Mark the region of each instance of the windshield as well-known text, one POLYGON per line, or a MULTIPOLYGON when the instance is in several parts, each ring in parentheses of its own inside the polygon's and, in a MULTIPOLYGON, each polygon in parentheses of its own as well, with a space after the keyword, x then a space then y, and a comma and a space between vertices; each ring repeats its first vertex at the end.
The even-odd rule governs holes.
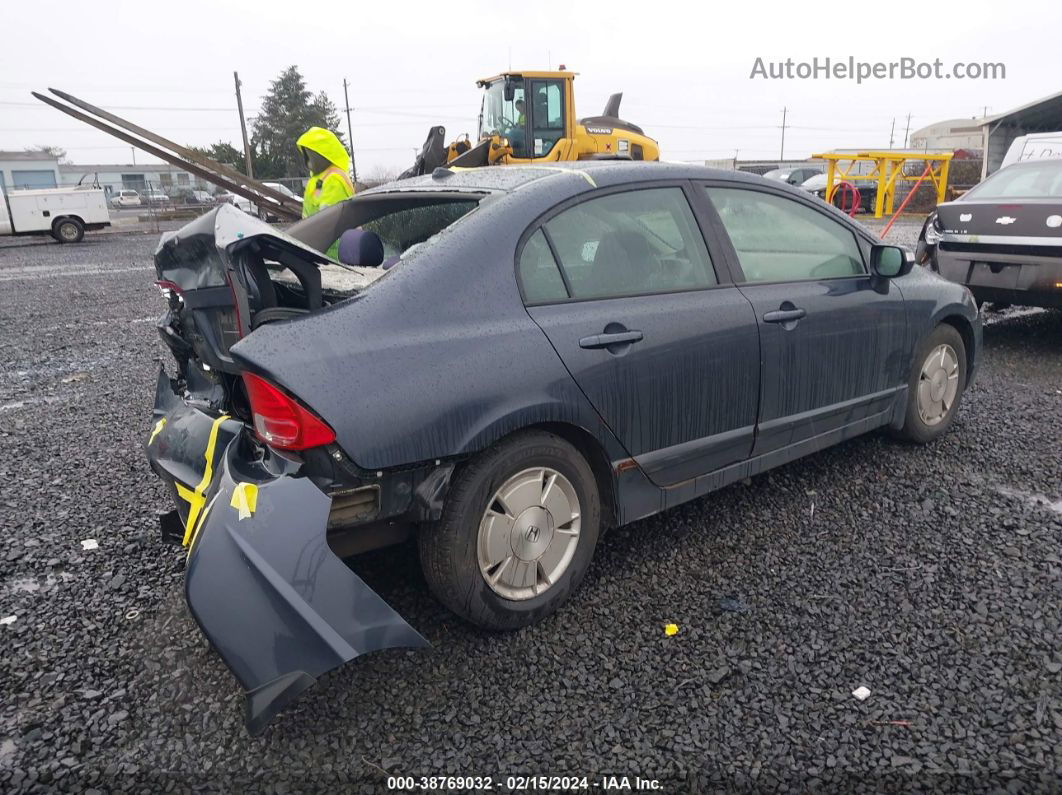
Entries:
POLYGON ((523 127, 525 120, 524 93, 524 81, 519 78, 510 78, 508 82, 511 88, 511 99, 505 99, 505 79, 500 79, 488 85, 484 92, 480 121, 479 138, 496 134, 505 137, 513 137, 513 134, 523 127))
POLYGON ((1020 198, 1062 198, 1062 160, 1041 160, 1015 164, 1002 169, 982 183, 969 191, 964 198, 974 198, 981 200, 1020 198))

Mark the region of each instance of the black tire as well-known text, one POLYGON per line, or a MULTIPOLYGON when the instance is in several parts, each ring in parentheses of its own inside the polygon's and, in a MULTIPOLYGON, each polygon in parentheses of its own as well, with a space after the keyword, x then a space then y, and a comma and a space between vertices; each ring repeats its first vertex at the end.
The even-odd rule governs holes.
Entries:
POLYGON ((53 237, 60 243, 75 243, 79 242, 84 238, 85 230, 84 224, 78 218, 60 218, 53 224, 52 233, 53 237))
POLYGON ((967 378, 967 363, 965 347, 961 334, 952 326, 947 324, 940 324, 921 342, 916 351, 908 384, 908 394, 904 426, 895 434, 900 438, 915 443, 926 444, 940 437, 949 430, 959 409, 967 378), (955 352, 958 365, 958 387, 955 397, 942 420, 932 425, 925 423, 919 413, 918 394, 919 384, 923 368, 930 354, 941 345, 949 345, 955 352))
POLYGON ((536 622, 548 616, 567 600, 585 575, 599 536, 601 507, 597 484, 589 464, 573 446, 559 436, 543 431, 530 431, 512 436, 480 454, 456 472, 450 487, 442 518, 439 522, 421 527, 418 536, 421 564, 430 589, 439 601, 459 616, 482 628, 498 631, 513 630, 536 622), (504 598, 489 586, 480 570, 477 558, 477 539, 484 512, 498 489, 513 475, 536 466, 548 466, 565 476, 574 488, 579 501, 581 527, 575 552, 566 569, 546 591, 527 599, 515 600, 504 598))

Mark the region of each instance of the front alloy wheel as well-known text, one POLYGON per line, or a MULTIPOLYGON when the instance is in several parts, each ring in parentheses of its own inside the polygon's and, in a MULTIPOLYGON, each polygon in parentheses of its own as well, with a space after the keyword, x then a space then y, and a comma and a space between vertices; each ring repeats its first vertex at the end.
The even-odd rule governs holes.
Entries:
POLYGON ((919 443, 928 443, 947 432, 955 418, 966 384, 967 358, 962 336, 956 328, 947 324, 940 324, 921 342, 916 352, 908 385, 907 403, 904 424, 897 434, 902 438, 919 443))
POLYGON ((959 390, 959 360, 955 350, 945 342, 934 348, 926 359, 922 367, 917 388, 917 401, 919 416, 924 424, 931 427, 943 422, 955 401, 959 390))

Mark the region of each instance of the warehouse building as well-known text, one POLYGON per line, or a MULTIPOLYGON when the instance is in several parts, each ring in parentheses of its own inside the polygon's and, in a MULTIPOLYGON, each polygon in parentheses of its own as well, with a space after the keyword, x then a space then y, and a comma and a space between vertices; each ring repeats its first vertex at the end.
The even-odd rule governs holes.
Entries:
POLYGON ((100 184, 109 194, 125 188, 140 191, 150 186, 163 191, 186 189, 202 190, 214 192, 214 186, 197 176, 179 168, 166 164, 74 164, 60 163, 57 157, 38 151, 0 151, 0 189, 8 190, 50 188, 83 184, 100 184))
POLYGON ((149 185, 164 192, 186 189, 202 190, 213 192, 214 186, 197 176, 174 166, 166 164, 63 164, 59 166, 60 184, 65 185, 90 184, 98 183, 109 193, 122 189, 144 191, 149 185))
POLYGON ((1015 138, 1031 133, 1052 132, 1062 131, 1062 91, 1001 114, 986 118, 981 122, 983 147, 985 155, 982 178, 998 170, 1008 149, 1015 138))
POLYGON ((910 149, 923 152, 945 152, 959 150, 981 150, 983 145, 982 118, 965 118, 938 122, 915 131, 910 135, 909 144, 910 149))
POLYGON ((33 188, 54 188, 60 184, 60 170, 58 158, 39 151, 0 151, 0 189, 7 190, 33 188))
POLYGON ((980 150, 984 155, 981 175, 982 179, 998 170, 1009 147, 1015 139, 1026 134, 1062 131, 1062 92, 1058 92, 1003 113, 978 119, 961 119, 939 122, 916 131, 911 136, 912 148, 924 151, 970 149, 980 150))

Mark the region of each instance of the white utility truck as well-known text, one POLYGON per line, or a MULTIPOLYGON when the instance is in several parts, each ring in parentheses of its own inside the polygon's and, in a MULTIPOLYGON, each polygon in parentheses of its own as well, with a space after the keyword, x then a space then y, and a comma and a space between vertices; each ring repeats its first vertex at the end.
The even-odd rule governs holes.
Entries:
POLYGON ((83 239, 85 231, 103 228, 111 224, 104 189, 85 186, 81 187, 14 190, 0 192, 0 235, 15 235, 48 234, 61 243, 76 243, 83 239))

